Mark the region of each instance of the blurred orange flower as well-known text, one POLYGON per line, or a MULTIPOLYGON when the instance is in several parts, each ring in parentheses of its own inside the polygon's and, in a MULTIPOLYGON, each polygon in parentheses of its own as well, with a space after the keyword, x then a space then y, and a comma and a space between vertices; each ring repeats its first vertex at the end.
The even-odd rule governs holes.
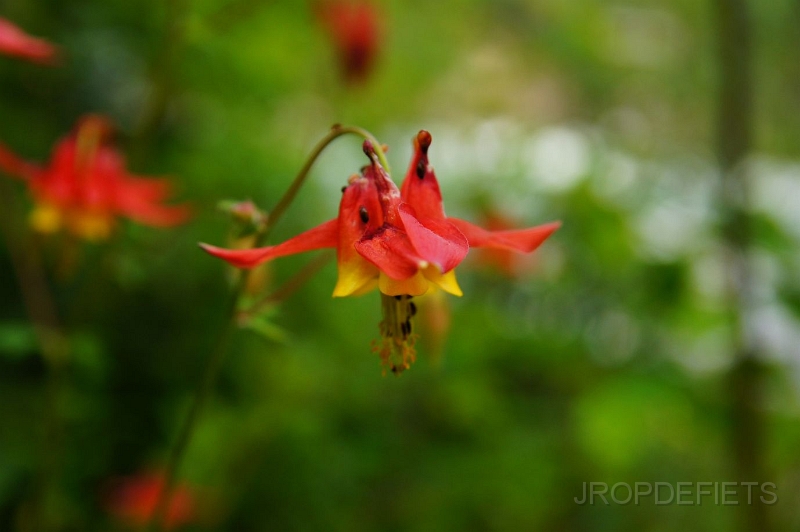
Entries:
POLYGON ((56 144, 49 164, 43 167, 23 161, 0 143, 0 169, 27 182, 37 204, 29 219, 35 230, 44 233, 52 233, 64 229, 79 237, 89 240, 105 239, 112 233, 118 217, 125 217, 146 225, 165 227, 183 223, 190 216, 187 206, 170 206, 161 204, 170 195, 172 187, 168 180, 145 178, 127 173, 124 158, 110 142, 113 128, 108 120, 100 116, 88 115, 79 121, 74 131, 56 144))
POLYGON ((364 82, 372 70, 379 50, 381 40, 380 13, 371 2, 363 0, 331 0, 316 3, 316 12, 318 17, 330 36, 336 48, 343 76, 347 82, 364 82))
MULTIPOLYGON (((129 526, 141 527, 147 524, 152 518, 157 506, 161 492, 164 488, 165 480, 162 473, 145 473, 138 475, 123 478, 114 482, 105 495, 105 508, 115 519, 129 526)), ((196 500, 188 486, 181 484, 174 488, 171 499, 166 510, 164 524, 166 529, 171 530, 194 521, 196 516, 196 500)))
POLYGON ((6 19, 0 17, 0 53, 21 58, 40 63, 53 63, 57 53, 57 47, 44 40, 30 36, 6 19))

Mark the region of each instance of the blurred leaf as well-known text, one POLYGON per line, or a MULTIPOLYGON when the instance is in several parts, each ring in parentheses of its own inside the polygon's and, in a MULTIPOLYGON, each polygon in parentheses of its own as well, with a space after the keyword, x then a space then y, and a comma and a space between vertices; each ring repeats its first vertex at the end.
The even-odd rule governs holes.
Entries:
POLYGON ((38 351, 38 342, 35 330, 33 326, 23 322, 5 322, 0 324, 0 355, 17 360, 36 354, 38 351))

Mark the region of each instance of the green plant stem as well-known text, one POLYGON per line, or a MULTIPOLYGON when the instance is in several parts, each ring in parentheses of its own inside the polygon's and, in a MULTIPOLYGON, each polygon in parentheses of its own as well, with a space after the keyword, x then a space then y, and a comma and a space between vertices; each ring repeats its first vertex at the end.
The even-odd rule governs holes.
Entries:
POLYGON ((178 61, 185 42, 186 32, 186 20, 189 9, 189 0, 165 0, 164 4, 166 24, 162 44, 158 48, 159 52, 152 68, 152 89, 132 134, 132 144, 129 150, 130 158, 136 162, 143 158, 151 137, 156 133, 163 120, 176 89, 175 77, 178 61))
MULTIPOLYGON (((726 262, 728 269, 727 301, 732 314, 732 346, 735 362, 729 373, 728 382, 733 469, 738 481, 767 481, 763 459, 764 433, 765 422, 761 402, 765 366, 757 356, 759 349, 751 333, 747 315, 753 303, 753 276, 750 260, 750 251, 753 239, 749 208, 751 201, 750 182, 743 163, 751 148, 753 133, 753 81, 751 69, 751 27, 746 0, 715 0, 719 25, 719 51, 720 55, 718 135, 717 151, 722 177, 722 229, 728 255, 726 262)), ((753 504, 739 505, 741 530, 768 532, 770 524, 766 508, 759 498, 753 498, 753 504)))
MULTIPOLYGON (((204 371, 201 383, 189 409, 189 411, 180 428, 176 442, 169 455, 165 471, 165 481, 147 529, 154 532, 163 527, 181 463, 190 442, 202 410, 212 391, 224 361, 227 350, 227 342, 240 317, 238 311, 241 297, 247 284, 250 272, 248 271, 242 275, 232 296, 227 310, 228 322, 218 343, 211 355, 204 371)), ((367 131, 359 127, 335 125, 315 146, 302 168, 269 216, 263 228, 256 236, 254 247, 261 245, 268 237, 272 229, 288 208, 305 182, 312 166, 326 147, 335 139, 346 134, 354 134, 371 142, 382 165, 389 171, 389 167, 381 144, 367 131)), ((285 295, 297 289, 300 282, 304 282, 310 276, 301 272, 299 280, 294 278, 285 286, 272 294, 272 298, 281 293, 285 295)), ((322 266, 323 260, 312 261, 309 271, 317 269, 322 266)), ((269 302, 275 300, 268 297, 269 302)), ((326 262, 328 257, 324 256, 326 262)))
POLYGON ((37 244, 33 238, 24 239, 16 222, 25 216, 15 200, 16 192, 0 175, 0 230, 7 244, 12 265, 25 309, 34 330, 47 369, 45 398, 44 435, 42 467, 38 484, 38 491, 31 516, 35 523, 34 528, 49 528, 48 512, 44 509, 53 479, 58 475, 63 430, 59 413, 59 400, 69 351, 68 342, 61 326, 55 302, 50 291, 43 262, 38 250, 37 244))
MULTIPOLYGON (((182 424, 176 441, 169 455, 164 475, 164 483, 148 527, 152 531, 163 530, 167 513, 181 463, 203 408, 212 391, 224 362, 227 351, 227 344, 235 325, 234 320, 229 320, 207 362, 201 382, 187 415, 182 424)), ((240 282, 229 303, 228 315, 234 315, 244 283, 240 282)))
POLYGON ((346 134, 354 134, 370 141, 373 145, 380 161, 389 174, 391 171, 381 145, 372 134, 361 128, 353 126, 334 125, 325 137, 321 139, 313 149, 308 159, 290 186, 274 208, 269 214, 265 229, 262 234, 261 241, 266 240, 271 230, 282 216, 292 202, 304 183, 312 166, 324 149, 335 139, 346 134))
POLYGON ((282 285, 281 287, 255 303, 248 309, 238 312, 237 317, 237 321, 240 325, 244 325, 248 320, 257 315, 267 307, 271 305, 276 305, 284 301, 305 283, 332 259, 334 255, 328 252, 323 252, 317 256, 308 263, 298 272, 282 285))

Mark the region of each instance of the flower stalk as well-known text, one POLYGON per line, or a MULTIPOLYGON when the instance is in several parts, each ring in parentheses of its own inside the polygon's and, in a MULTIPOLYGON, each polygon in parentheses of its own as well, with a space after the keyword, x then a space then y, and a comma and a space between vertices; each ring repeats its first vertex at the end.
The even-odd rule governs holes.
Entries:
POLYGON ((24 240, 15 226, 15 220, 21 219, 21 209, 17 206, 15 191, 0 179, 0 232, 7 244, 13 268, 26 312, 33 327, 46 368, 45 384, 46 408, 44 419, 44 438, 37 490, 33 504, 33 515, 37 526, 46 529, 53 525, 49 521, 51 516, 45 510, 52 487, 58 478, 62 452, 63 428, 59 407, 64 378, 64 371, 69 358, 69 345, 58 315, 57 307, 49 286, 42 258, 32 236, 24 240))
MULTIPOLYGON (((306 271, 289 280, 287 284, 247 311, 241 312, 239 310, 251 271, 245 271, 238 281, 226 308, 227 324, 205 367, 200 385, 193 399, 186 417, 181 424, 176 441, 169 454, 164 474, 164 486, 159 495, 157 504, 146 530, 154 531, 163 530, 166 515, 178 475, 180 466, 206 402, 211 394, 225 360, 228 341, 234 329, 241 326, 247 318, 251 317, 263 306, 280 301, 294 291, 328 260, 328 256, 323 256, 319 261, 311 263, 306 271)), ((317 143, 299 172, 287 190, 269 214, 266 221, 255 234, 254 246, 259 246, 267 239, 271 231, 289 207, 304 184, 313 165, 324 150, 334 139, 347 134, 353 134, 364 138, 374 146, 377 157, 385 162, 385 155, 381 145, 372 134, 361 128, 353 126, 342 126, 337 124, 317 143)))

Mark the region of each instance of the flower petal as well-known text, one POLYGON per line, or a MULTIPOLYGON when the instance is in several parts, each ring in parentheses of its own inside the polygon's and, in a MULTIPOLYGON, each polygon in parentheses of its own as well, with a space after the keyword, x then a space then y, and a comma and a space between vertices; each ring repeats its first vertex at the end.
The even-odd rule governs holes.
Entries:
POLYGON ((420 268, 427 265, 423 259, 419 256, 405 232, 393 226, 384 225, 376 232, 362 239, 355 243, 355 248, 359 254, 373 264, 390 278, 398 280, 408 279, 417 273, 420 268))
POLYGON ((363 177, 353 177, 343 191, 342 199, 340 203, 338 220, 338 241, 337 258, 338 278, 332 297, 343 297, 365 293, 377 285, 378 271, 377 267, 365 259, 356 251, 354 244, 364 236, 367 231, 374 231, 382 224, 383 218, 375 186, 371 181, 363 177))
POLYGON ((337 264, 338 272, 338 277, 336 285, 333 292, 333 297, 344 297, 363 294, 376 287, 379 271, 377 267, 362 257, 353 249, 353 254, 347 254, 347 260, 339 259, 337 264))
POLYGON ((427 292, 430 286, 428 279, 423 275, 421 271, 417 271, 413 276, 403 280, 395 280, 382 273, 379 278, 379 288, 382 293, 391 296, 400 296, 405 295, 414 296, 418 296, 427 292))
POLYGON ((552 222, 534 227, 518 230, 488 231, 469 222, 455 218, 448 218, 448 221, 458 228, 468 239, 470 247, 484 247, 514 251, 524 253, 530 253, 540 245, 556 230, 561 226, 561 222, 552 222))
POLYGON ((338 222, 334 219, 320 225, 280 244, 273 246, 252 249, 236 250, 221 248, 201 243, 200 247, 210 254, 222 259, 239 268, 250 268, 267 261, 280 257, 323 248, 336 248, 338 241, 338 222))
POLYGON ((165 205, 158 203, 168 195, 169 187, 168 182, 161 180, 129 180, 119 184, 115 191, 115 203, 119 213, 137 222, 154 226, 170 226, 179 224, 187 220, 192 212, 187 205, 165 205))
POLYGON ((464 258, 470 249, 467 239, 456 226, 443 219, 424 218, 418 220, 414 208, 408 204, 402 203, 399 208, 400 216, 409 239, 418 253, 424 260, 437 266, 443 274, 448 272, 457 266, 464 258))
POLYGON ((45 40, 33 37, 29 35, 6 19, 0 18, 0 53, 27 59, 36 62, 48 64, 53 64, 57 51, 56 47, 45 40))
POLYGON ((427 152, 432 140, 431 134, 422 129, 414 139, 414 151, 408 171, 401 187, 401 196, 403 201, 413 206, 418 216, 422 218, 429 218, 439 220, 445 219, 442 196, 438 182, 433 168, 429 161, 427 152))
POLYGON ((463 293, 456 279, 455 271, 453 270, 443 274, 439 272, 437 268, 430 266, 421 271, 426 279, 446 292, 459 297, 463 296, 463 293))
POLYGON ((0 142, 0 170, 8 174, 13 177, 18 177, 23 179, 27 179, 36 174, 40 171, 39 167, 33 164, 26 162, 11 151, 4 145, 0 142))

